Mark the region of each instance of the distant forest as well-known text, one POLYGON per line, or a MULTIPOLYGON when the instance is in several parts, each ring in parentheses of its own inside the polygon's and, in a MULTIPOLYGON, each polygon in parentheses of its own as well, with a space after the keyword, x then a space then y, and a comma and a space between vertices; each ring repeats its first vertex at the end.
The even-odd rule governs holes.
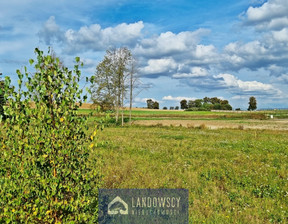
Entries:
MULTIPOLYGON (((180 108, 184 110, 191 111, 202 111, 221 110, 232 110, 232 106, 230 105, 228 100, 222 100, 216 97, 211 98, 207 97, 202 98, 204 99, 188 100, 184 99, 180 101, 180 108)), ((159 103, 156 101, 151 100, 153 99, 149 99, 145 102, 147 102, 147 108, 150 109, 159 109, 159 103)), ((174 107, 170 107, 170 110, 178 110, 179 106, 174 107)), ((168 109, 167 107, 163 107, 163 109, 168 109)))

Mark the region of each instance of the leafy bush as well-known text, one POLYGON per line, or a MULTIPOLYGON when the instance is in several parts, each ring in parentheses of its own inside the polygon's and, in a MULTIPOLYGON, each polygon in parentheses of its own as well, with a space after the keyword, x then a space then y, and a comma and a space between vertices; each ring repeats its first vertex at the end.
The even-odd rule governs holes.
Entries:
POLYGON ((3 90, 4 86, 4 82, 0 79, 0 117, 3 116, 4 116, 4 111, 3 107, 5 103, 4 98, 4 88, 3 90))
POLYGON ((78 84, 81 74, 79 69, 80 59, 76 57, 76 64, 73 71, 63 66, 59 60, 49 54, 45 56, 42 51, 35 49, 37 56, 37 63, 30 59, 30 64, 35 66, 36 72, 32 77, 25 67, 24 75, 17 69, 19 87, 17 91, 11 85, 10 77, 6 77, 4 84, 4 97, 8 104, 4 108, 4 113, 8 115, 6 121, 2 123, 2 136, 0 140, 0 223, 60 223, 64 222, 75 223, 89 223, 97 220, 97 187, 99 183, 99 175, 95 166, 92 171, 88 165, 89 154, 95 143, 96 129, 92 136, 88 136, 86 128, 86 117, 77 117, 77 109, 86 96, 82 97, 82 92, 78 84), (25 76, 26 86, 23 86, 25 76))

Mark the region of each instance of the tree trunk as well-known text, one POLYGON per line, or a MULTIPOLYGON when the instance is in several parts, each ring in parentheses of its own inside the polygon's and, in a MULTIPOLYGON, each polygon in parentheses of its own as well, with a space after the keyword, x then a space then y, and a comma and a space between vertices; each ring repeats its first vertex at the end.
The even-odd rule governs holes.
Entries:
POLYGON ((122 82, 121 88, 122 86, 121 91, 121 111, 122 109, 121 114, 121 125, 124 126, 124 107, 123 109, 124 105, 124 97, 125 89, 124 78, 124 74, 122 74, 122 78, 121 82, 122 80, 121 84, 122 82))
POLYGON ((118 71, 118 78, 117 89, 118 87, 117 94, 117 103, 116 108, 117 106, 116 115, 116 123, 118 122, 119 118, 119 114, 120 110, 119 112, 121 105, 121 94, 122 90, 121 85, 121 72, 118 71))
POLYGON ((119 95, 117 95, 116 106, 116 116, 115 114, 116 124, 118 122, 119 114, 119 95))
POLYGON ((124 98, 123 93, 122 91, 122 95, 121 98, 122 96, 121 103, 121 111, 122 109, 121 114, 121 125, 124 126, 124 108, 123 110, 124 104, 123 106, 124 102, 124 98))
POLYGON ((130 99, 129 114, 129 123, 131 126, 132 122, 132 108, 133 92, 133 71, 131 71, 130 78, 130 99))

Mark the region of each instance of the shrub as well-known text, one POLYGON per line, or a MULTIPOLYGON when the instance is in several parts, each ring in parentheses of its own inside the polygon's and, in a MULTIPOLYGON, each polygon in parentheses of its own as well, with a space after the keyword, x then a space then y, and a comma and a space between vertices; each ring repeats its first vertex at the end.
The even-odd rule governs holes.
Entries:
POLYGON ((238 125, 238 129, 240 130, 244 130, 244 126, 242 125, 238 125))
POLYGON ((207 128, 205 124, 204 123, 200 125, 199 128, 202 129, 206 129, 207 128))
MULTIPOLYGON (((4 117, 4 111, 3 107, 5 103, 4 98, 4 83, 0 78, 0 118, 1 116, 4 117)), ((0 75, 2 75, 1 72, 0 75)))
POLYGON ((14 87, 10 87, 11 80, 6 76, 4 86, 4 97, 9 106, 4 107, 4 111, 8 118, 3 124, 3 136, 0 140, 0 223, 60 223, 64 222, 75 223, 89 223, 97 220, 97 186, 99 182, 99 175, 96 167, 92 170, 87 163, 90 151, 94 147, 96 131, 89 137, 87 133, 85 116, 77 116, 77 109, 86 96, 82 97, 82 92, 78 84, 81 74, 79 68, 81 60, 77 57, 73 72, 61 65, 59 59, 49 55, 45 56, 42 51, 35 49, 37 56, 37 63, 30 59, 30 64, 35 66, 36 72, 32 77, 25 67, 24 75, 17 69, 19 89, 16 91, 14 87), (35 105, 31 108, 28 104, 33 101, 35 105), (26 88, 22 87, 26 76, 26 88))

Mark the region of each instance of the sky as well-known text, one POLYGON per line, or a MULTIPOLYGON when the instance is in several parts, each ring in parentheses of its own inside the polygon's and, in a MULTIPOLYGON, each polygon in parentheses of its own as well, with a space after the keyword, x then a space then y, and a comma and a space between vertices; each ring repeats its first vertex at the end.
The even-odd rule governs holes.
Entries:
POLYGON ((176 0, 88 0, 84 1, 74 0, 51 0, 47 1, 31 0, 10 0, 0 2, 0 72, 5 76, 10 76, 13 83, 17 83, 16 69, 24 70, 30 58, 35 59, 34 49, 37 47, 47 53, 48 47, 52 47, 58 57, 62 59, 65 65, 72 68, 75 57, 79 56, 84 63, 81 75, 90 77, 94 74, 97 65, 103 58, 107 49, 122 47, 128 47, 137 61, 138 72, 142 85, 150 88, 142 89, 134 99, 134 107, 145 107, 147 99, 157 100, 161 107, 179 106, 182 99, 191 100, 207 97, 216 97, 229 100, 233 108, 247 109, 250 95, 256 97, 258 109, 265 108, 288 108, 288 0, 176 0))

